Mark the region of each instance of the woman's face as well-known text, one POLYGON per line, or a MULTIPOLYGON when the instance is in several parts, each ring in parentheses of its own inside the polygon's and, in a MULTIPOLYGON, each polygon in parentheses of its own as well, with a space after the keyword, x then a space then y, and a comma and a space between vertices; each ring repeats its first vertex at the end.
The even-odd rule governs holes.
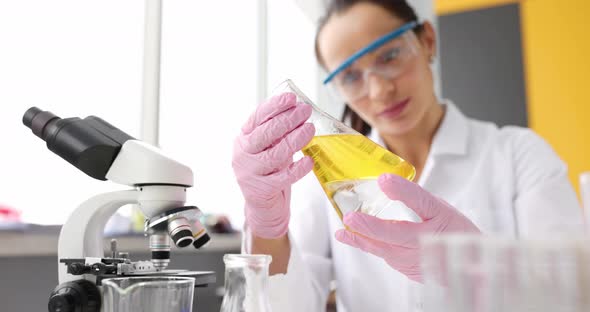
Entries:
MULTIPOLYGON (((383 135, 402 135, 421 125, 428 111, 437 105, 434 94, 431 69, 429 65, 431 57, 434 53, 434 33, 430 24, 425 24, 424 30, 419 38, 415 40, 417 49, 415 54, 401 72, 392 79, 375 74, 369 74, 365 80, 367 93, 361 98, 347 101, 351 109, 370 125, 375 128, 383 135)), ((360 3, 341 13, 332 15, 322 29, 318 37, 318 44, 320 56, 328 70, 332 71, 353 54, 377 39, 393 31, 406 23, 386 10, 376 5, 368 3, 360 3)), ((362 57, 354 66, 367 68, 378 62, 379 53, 377 48, 376 53, 370 53, 362 57)))

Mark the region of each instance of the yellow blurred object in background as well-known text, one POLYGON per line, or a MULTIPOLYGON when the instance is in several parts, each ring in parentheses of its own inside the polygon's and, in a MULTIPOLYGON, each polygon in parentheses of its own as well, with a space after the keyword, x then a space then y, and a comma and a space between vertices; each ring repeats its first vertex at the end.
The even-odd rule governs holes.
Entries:
POLYGON ((523 57, 529 126, 549 142, 559 155, 568 164, 570 181, 579 190, 578 176, 582 172, 590 170, 590 107, 589 103, 590 63, 590 21, 587 16, 590 11, 590 0, 570 0, 566 1, 540 0, 436 0, 436 10, 438 15, 483 9, 512 3, 520 5, 521 32, 523 49, 523 57))
POLYGON ((552 0, 521 1, 521 16, 523 44, 529 126, 547 140, 568 165, 570 180, 579 191, 578 175, 582 172, 590 169, 590 107, 589 103, 590 65, 590 23, 587 15, 590 10, 590 0, 580 0, 556 1, 552 0))

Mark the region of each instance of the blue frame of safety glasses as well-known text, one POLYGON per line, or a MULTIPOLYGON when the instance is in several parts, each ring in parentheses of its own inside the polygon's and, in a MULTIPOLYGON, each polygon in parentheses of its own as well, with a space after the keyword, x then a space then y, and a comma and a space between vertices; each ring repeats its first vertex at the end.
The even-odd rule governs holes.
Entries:
POLYGON ((338 67, 332 72, 328 76, 323 82, 324 85, 328 84, 334 77, 349 66, 358 59, 370 52, 375 50, 380 47, 384 44, 400 36, 406 32, 415 28, 420 25, 417 21, 412 21, 412 22, 405 24, 393 31, 377 39, 364 48, 358 51, 351 56, 347 59, 338 67))

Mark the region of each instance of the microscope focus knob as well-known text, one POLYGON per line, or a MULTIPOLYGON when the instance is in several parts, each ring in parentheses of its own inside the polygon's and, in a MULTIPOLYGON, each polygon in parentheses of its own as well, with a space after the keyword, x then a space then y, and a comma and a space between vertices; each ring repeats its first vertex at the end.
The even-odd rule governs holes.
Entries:
POLYGON ((80 275, 90 273, 90 267, 86 265, 83 263, 79 263, 75 262, 77 263, 72 263, 68 265, 68 273, 74 275, 80 275))
POLYGON ((55 295, 50 298, 49 305, 49 312, 76 312, 76 299, 73 294, 67 293, 62 293, 64 294, 55 295))
POLYGON ((78 280, 58 285, 51 294, 48 305, 48 312, 100 312, 101 304, 101 297, 100 292, 97 287, 93 283, 86 280, 78 280))

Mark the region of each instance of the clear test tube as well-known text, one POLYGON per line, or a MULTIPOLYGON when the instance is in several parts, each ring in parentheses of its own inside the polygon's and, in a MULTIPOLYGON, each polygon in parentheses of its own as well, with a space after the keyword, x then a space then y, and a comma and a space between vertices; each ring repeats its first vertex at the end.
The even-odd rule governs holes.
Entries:
POLYGON ((589 311, 583 309, 584 299, 588 294, 584 292, 586 281, 579 280, 584 274, 584 268, 588 266, 586 255, 589 247, 586 239, 580 239, 573 237, 560 236, 552 238, 528 240, 524 242, 522 248, 528 251, 526 255, 527 259, 526 276, 529 281, 525 292, 521 295, 526 302, 526 311, 534 311, 547 312, 551 311, 570 312, 578 312, 589 311))
POLYGON ((482 300, 485 295, 485 286, 488 278, 483 266, 481 241, 482 237, 478 235, 468 234, 448 234, 435 237, 426 237, 421 240, 422 260, 422 269, 424 281, 424 288, 422 294, 424 312, 462 312, 481 311, 482 300))
POLYGON ((479 243, 481 250, 480 264, 481 268, 481 278, 479 287, 479 303, 477 307, 478 311, 487 312, 504 311, 508 312, 525 311, 528 304, 529 296, 527 292, 530 286, 530 280, 526 270, 526 261, 523 262, 523 255, 527 255, 521 251, 522 242, 512 237, 495 235, 493 236, 481 236, 479 243))
POLYGON ((582 203, 582 205, 585 217, 586 232, 590 234, 590 171, 586 172, 582 172, 579 177, 580 187, 580 192, 582 203))
POLYGON ((410 312, 434 311, 437 309, 442 312, 446 312, 448 307, 448 277, 449 275, 447 261, 447 254, 448 250, 444 238, 437 236, 425 236, 420 239, 421 251, 421 267, 423 279, 423 287, 419 288, 414 285, 410 284, 412 295, 409 301, 410 312))

